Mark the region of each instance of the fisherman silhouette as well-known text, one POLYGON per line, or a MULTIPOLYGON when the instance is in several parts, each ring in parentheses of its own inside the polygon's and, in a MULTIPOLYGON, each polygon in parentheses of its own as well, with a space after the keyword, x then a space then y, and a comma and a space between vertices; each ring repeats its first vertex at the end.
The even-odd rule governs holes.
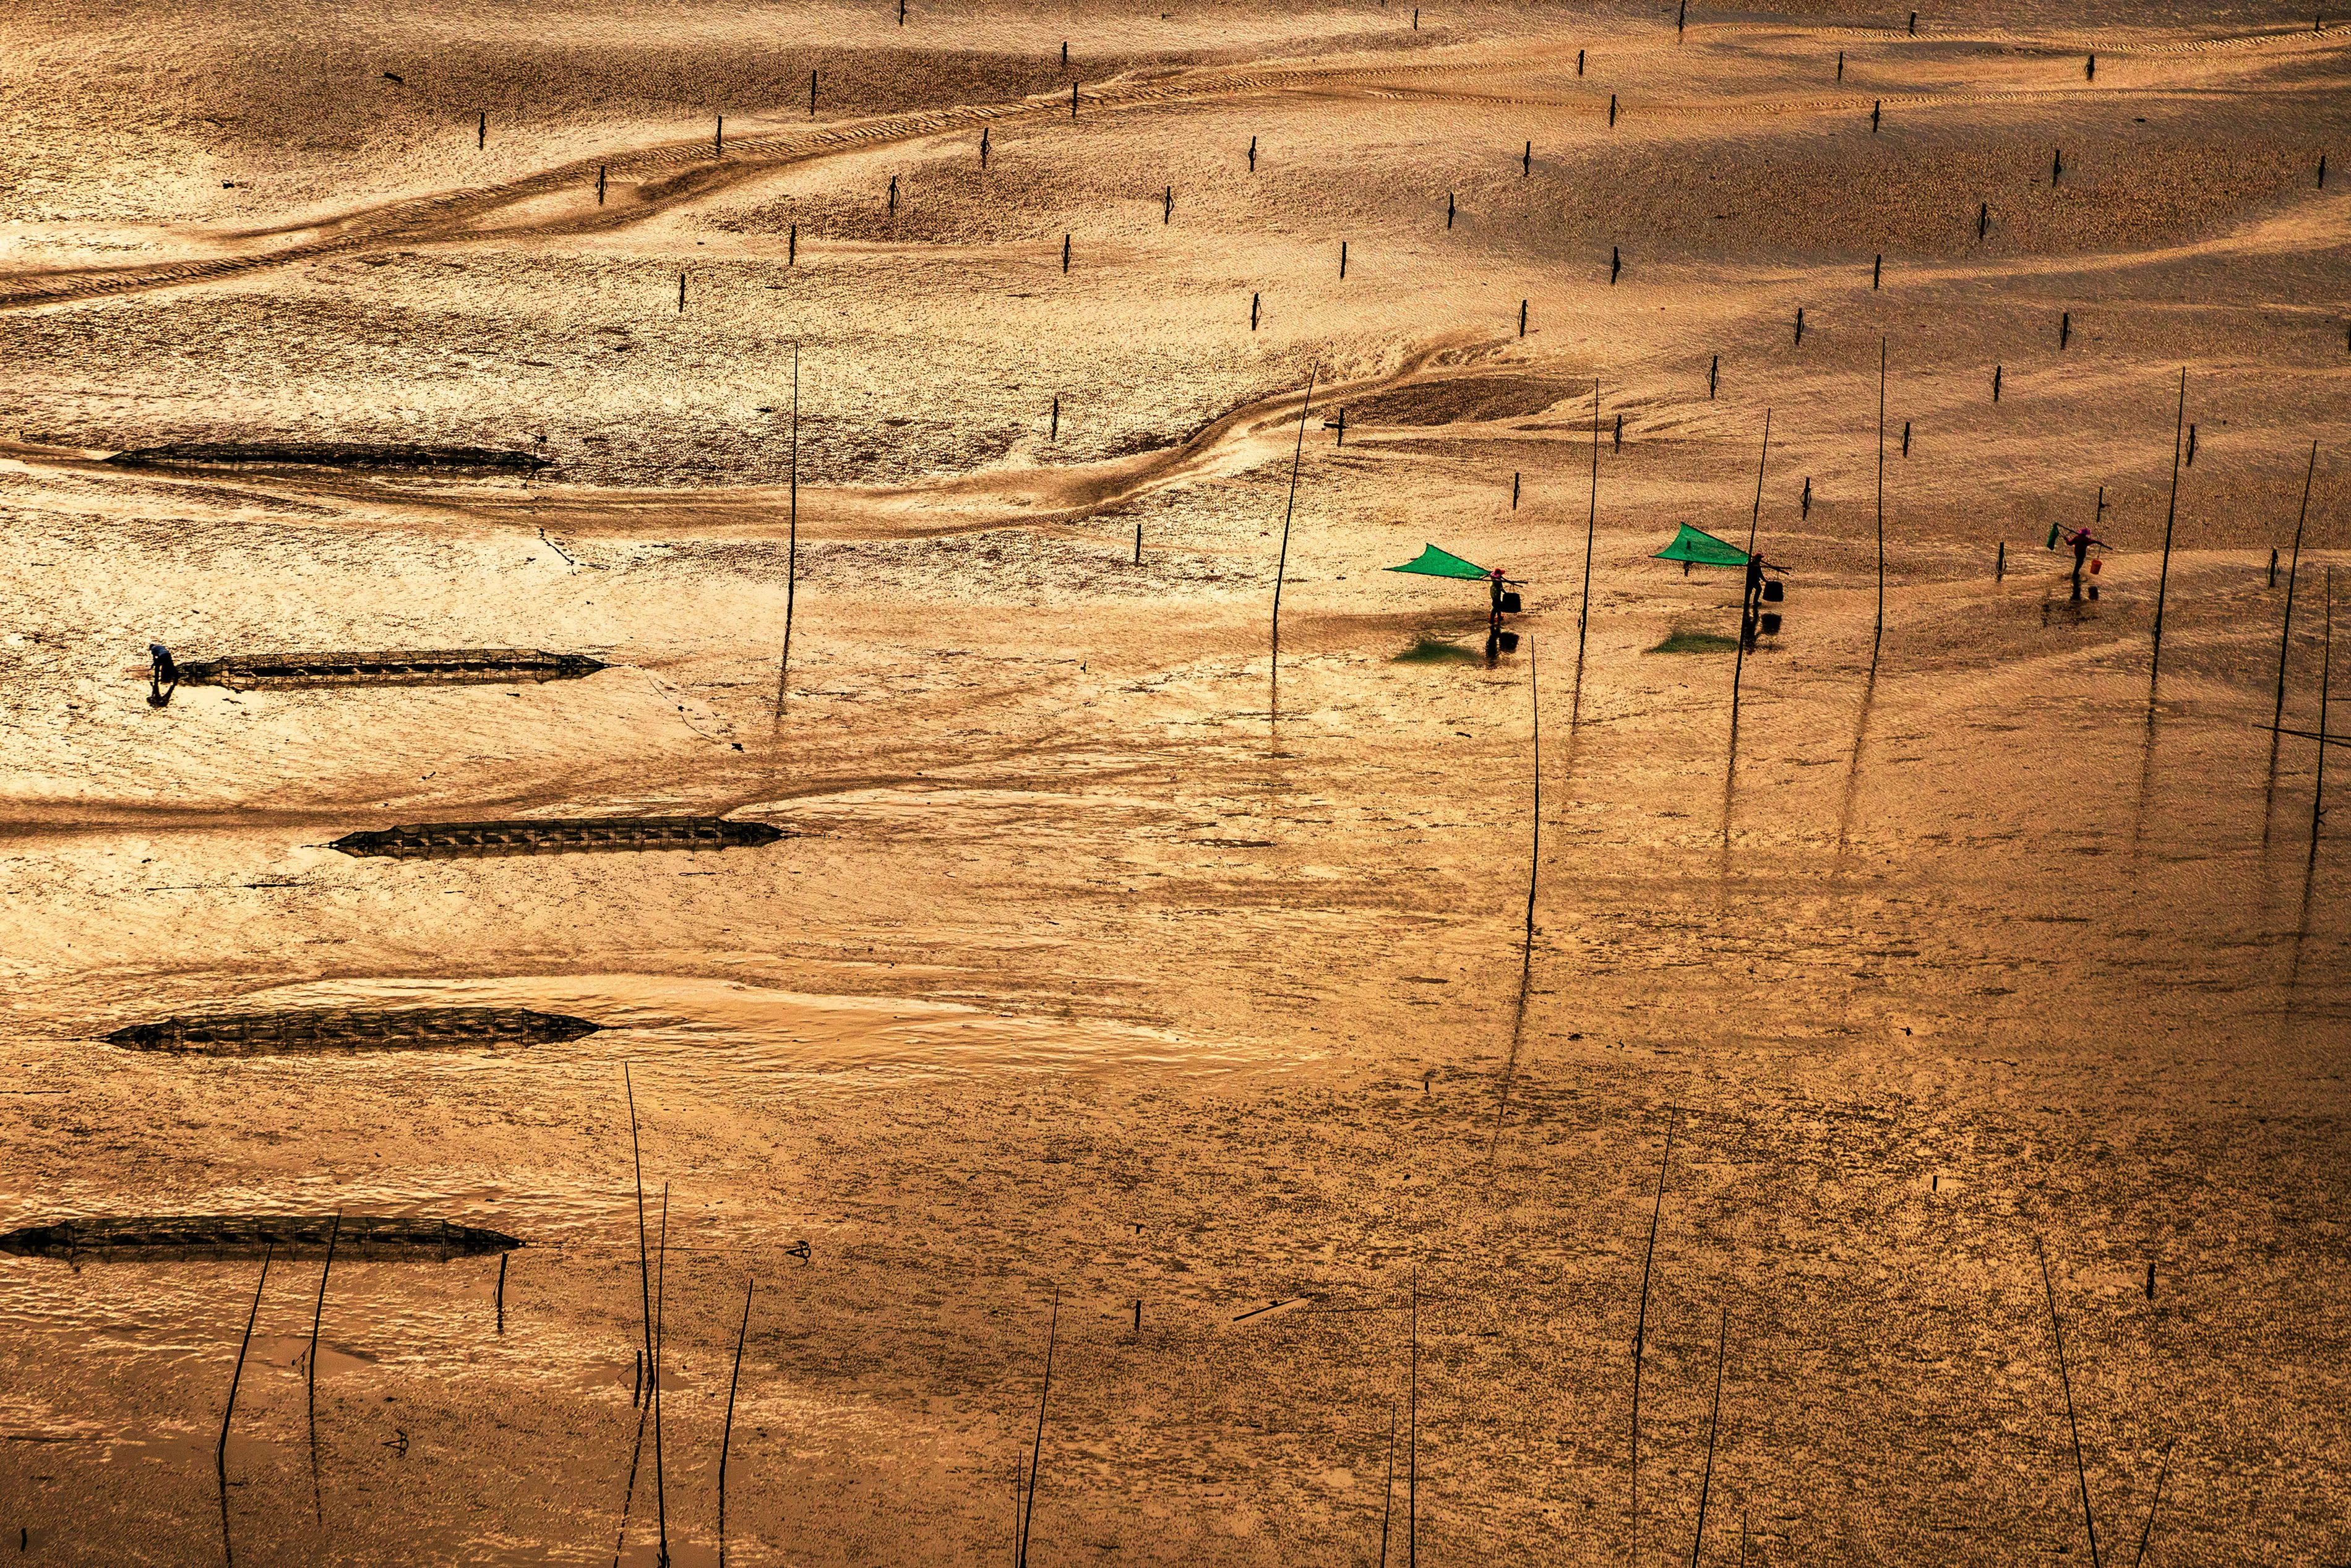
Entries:
POLYGON ((151 643, 151 692, 148 700, 150 706, 158 709, 167 706, 175 691, 179 677, 175 663, 169 650, 162 644, 151 643))

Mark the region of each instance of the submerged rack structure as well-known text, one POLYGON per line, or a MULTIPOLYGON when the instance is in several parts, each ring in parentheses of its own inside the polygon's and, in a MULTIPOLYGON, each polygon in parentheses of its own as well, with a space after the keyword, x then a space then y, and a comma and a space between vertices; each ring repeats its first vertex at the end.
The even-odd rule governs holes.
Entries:
POLYGON ((361 443, 196 443, 166 444, 116 453, 104 460, 113 465, 141 468, 279 467, 284 466, 422 472, 535 474, 553 464, 532 454, 505 449, 361 443))
POLYGON ((471 1008, 319 1009, 173 1018, 120 1028, 103 1037, 111 1044, 131 1050, 231 1057, 562 1043, 595 1032, 602 1026, 582 1019, 516 1008, 471 1008))
POLYGON ((578 852, 679 850, 696 851, 766 845, 793 835, 770 824, 705 817, 611 817, 407 825, 348 833, 327 846, 358 857, 430 859, 578 852))
POLYGON ((406 651, 262 653, 178 664, 178 676, 183 684, 213 685, 239 690, 305 687, 537 683, 581 678, 609 667, 589 655, 526 649, 494 648, 406 651))
POLYGON ((273 1250, 277 1257, 324 1256, 331 1235, 337 1257, 376 1260, 446 1259, 509 1251, 526 1244, 518 1239, 493 1230, 433 1218, 322 1215, 295 1216, 102 1217, 68 1219, 0 1233, 0 1253, 67 1260, 155 1260, 245 1258, 273 1250))

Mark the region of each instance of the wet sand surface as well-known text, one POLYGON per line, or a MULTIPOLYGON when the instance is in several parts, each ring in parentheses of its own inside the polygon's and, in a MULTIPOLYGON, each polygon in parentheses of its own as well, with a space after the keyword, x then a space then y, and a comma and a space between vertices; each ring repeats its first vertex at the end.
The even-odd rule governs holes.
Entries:
POLYGON ((718 1457, 746 1283, 754 1281, 726 1473, 726 1560, 745 1564, 1016 1560, 1029 1453, 1041 1452, 1025 1551, 1038 1563, 2020 1563, 2095 1554, 2175 1564, 2346 1559, 2346 865, 2307 738, 2271 739, 2290 548, 2312 455, 2283 722, 2320 730, 2326 569, 2349 567, 2351 33, 2255 6, 2168 7, 2120 26, 2065 5, 1927 15, 1614 12, 910 7, 382 8, 34 5, 10 16, 0 247, 0 1229, 102 1216, 340 1213, 443 1218, 524 1239, 506 1258, 336 1260, 203 1259, 0 1258, 0 1529, 36 1563, 657 1562, 718 1563, 718 1457), (109 1031, 179 1016, 382 1008, 528 1009, 601 1026, 562 1043, 211 1058, 115 1048, 109 1031), (549 684, 146 692, 148 642, 192 660, 297 650, 539 649, 611 666, 549 684), (329 841, 399 824, 642 815, 772 822, 796 837, 716 851, 360 860, 329 841), (496 447, 550 462, 538 476, 122 468, 106 455, 179 441, 496 447), (1681 523, 1745 539, 1789 571, 1784 629, 1745 660, 1730 765, 1736 577, 1649 559, 1681 523), (653 1228, 666 1213, 660 1470, 634 1397, 644 1333, 631 1092, 653 1228), (1383 572, 1433 542, 1528 581, 1518 652, 1488 664, 1480 586, 1383 572), (2108 539, 2096 601, 2071 602, 2053 523, 2108 539), (1879 340, 1886 341, 1884 636, 1876 497, 1879 340), (1275 680, 1269 623, 1309 373, 1275 680), (799 528, 790 666, 778 681, 794 507, 799 528))

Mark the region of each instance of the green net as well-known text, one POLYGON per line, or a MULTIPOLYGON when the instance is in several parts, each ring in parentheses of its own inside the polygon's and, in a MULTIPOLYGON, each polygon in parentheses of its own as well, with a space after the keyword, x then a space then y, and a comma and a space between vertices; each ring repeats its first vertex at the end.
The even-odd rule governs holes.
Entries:
POLYGON ((1719 538, 1683 523, 1675 540, 1651 558, 1713 566, 1745 567, 1750 559, 1748 553, 1719 538))
POLYGON ((1488 570, 1431 545, 1425 545, 1422 554, 1412 561, 1386 569, 1392 571, 1468 580, 1487 580, 1491 576, 1488 570))

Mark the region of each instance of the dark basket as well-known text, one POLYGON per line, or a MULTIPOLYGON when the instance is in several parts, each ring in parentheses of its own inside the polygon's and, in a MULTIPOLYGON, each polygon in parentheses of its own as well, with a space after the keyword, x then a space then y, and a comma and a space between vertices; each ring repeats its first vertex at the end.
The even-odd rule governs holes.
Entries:
POLYGON ((1779 580, 1765 580, 1761 586, 1761 599, 1768 602, 1782 602, 1784 597, 1784 583, 1779 580))
POLYGON ((1775 636, 1780 632, 1782 622, 1781 614, 1774 612, 1763 612, 1760 617, 1760 629, 1763 635, 1775 636))

